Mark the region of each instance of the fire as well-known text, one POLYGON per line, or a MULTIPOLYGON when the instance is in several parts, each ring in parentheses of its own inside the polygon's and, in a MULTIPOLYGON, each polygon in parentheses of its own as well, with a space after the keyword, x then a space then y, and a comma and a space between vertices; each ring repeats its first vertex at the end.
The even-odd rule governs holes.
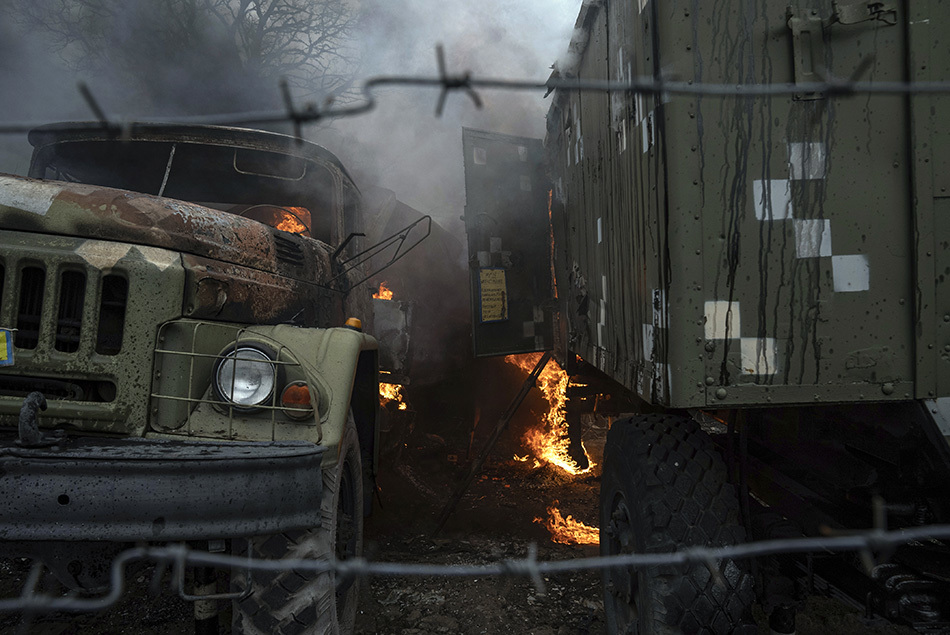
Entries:
POLYGON ((402 386, 398 384, 380 383, 379 385, 380 399, 381 405, 384 406, 393 401, 397 401, 397 408, 400 410, 406 410, 409 406, 404 400, 402 392, 402 386))
MULTIPOLYGON (((521 456, 517 455, 513 455, 513 460, 517 462, 523 463, 527 463, 531 457, 529 455, 521 456)), ((533 468, 537 468, 541 466, 541 462, 537 459, 534 459, 534 463, 533 468)))
POLYGON ((593 545, 599 543, 599 529, 585 524, 576 520, 569 514, 565 519, 557 507, 558 501, 556 500, 547 509, 548 519, 535 518, 534 522, 544 525, 551 533, 552 541, 561 544, 593 545))
MULTIPOLYGON (((564 413, 567 399, 566 392, 569 382, 569 376, 555 364, 549 362, 538 378, 537 385, 550 405, 548 412, 544 414, 539 426, 528 430, 523 437, 525 443, 537 457, 554 465, 573 475, 588 473, 595 465, 584 448, 588 461, 588 467, 582 470, 569 455, 568 424, 564 413)), ((541 352, 524 355, 511 355, 504 358, 506 362, 514 364, 529 374, 541 357, 541 352)))
POLYGON ((273 226, 277 229, 286 232, 309 236, 309 229, 305 223, 311 217, 308 209, 300 207, 291 207, 282 209, 283 213, 280 221, 273 226))
POLYGON ((386 281, 382 281, 380 285, 378 293, 374 294, 373 299, 392 300, 393 298, 393 293, 386 285, 386 281))

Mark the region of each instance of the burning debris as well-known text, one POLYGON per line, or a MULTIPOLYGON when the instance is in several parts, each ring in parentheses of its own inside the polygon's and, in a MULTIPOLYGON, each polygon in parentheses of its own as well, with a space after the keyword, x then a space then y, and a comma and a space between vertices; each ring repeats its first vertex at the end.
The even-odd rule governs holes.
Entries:
POLYGON ((312 220, 311 213, 306 207, 292 206, 279 206, 263 204, 255 204, 253 205, 236 205, 229 208, 228 212, 258 221, 281 231, 308 237, 312 237, 311 232, 312 220))
MULTIPOLYGON (((587 474, 595 465, 586 450, 581 446, 587 461, 587 466, 582 468, 570 455, 570 444, 566 414, 567 390, 570 381, 567 373, 554 364, 548 364, 538 378, 537 385, 549 405, 549 409, 540 420, 538 426, 529 429, 522 439, 538 459, 551 463, 571 475, 587 474)), ((505 361, 519 367, 529 374, 540 358, 541 352, 524 355, 510 355, 505 357, 505 361)))
POLYGON ((548 516, 546 520, 537 516, 533 521, 544 526, 549 530, 553 542, 562 544, 595 545, 599 543, 599 529, 585 524, 574 519, 571 515, 563 516, 558 508, 559 500, 555 500, 547 509, 548 516))
MULTIPOLYGON (((520 456, 516 454, 513 458, 516 462, 527 463, 531 459, 530 455, 520 456)), ((532 460, 534 461, 533 468, 538 468, 542 466, 541 461, 536 458, 532 460)))
POLYGON ((378 299, 390 301, 393 300, 394 295, 392 290, 387 287, 387 282, 383 280, 380 284, 379 291, 371 296, 375 299, 378 299))
POLYGON ((398 410, 408 410, 408 404, 405 400, 402 392, 403 386, 397 384, 393 384, 380 382, 379 386, 380 398, 380 405, 384 407, 390 403, 395 402, 398 410))

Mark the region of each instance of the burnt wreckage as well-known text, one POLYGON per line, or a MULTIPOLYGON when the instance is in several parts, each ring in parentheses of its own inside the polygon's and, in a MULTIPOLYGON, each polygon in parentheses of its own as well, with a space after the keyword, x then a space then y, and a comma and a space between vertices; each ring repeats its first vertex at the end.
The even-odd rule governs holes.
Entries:
MULTIPOLYGON (((0 174, 0 425, 0 548, 6 555, 27 555, 43 561, 69 588, 91 590, 108 586, 111 558, 130 543, 187 541, 204 549, 264 558, 296 557, 344 560, 361 555, 363 516, 370 509, 375 467, 378 403, 378 344, 374 337, 367 275, 370 256, 394 244, 363 246, 360 192, 342 164, 324 148, 275 133, 202 126, 135 125, 122 132, 97 125, 65 124, 38 128, 28 136, 34 148, 29 178, 0 174)), ((227 590, 196 576, 198 616, 216 621, 212 594, 231 598, 235 632, 346 632, 354 624, 357 586, 330 573, 234 571, 227 590)))
MULTIPOLYGON (((925 82, 950 80, 950 58, 939 40, 950 26, 946 5, 875 2, 773 2, 668 3, 585 1, 565 63, 554 73, 565 79, 628 81, 638 77, 738 87, 732 97, 554 90, 547 121, 546 160, 540 163, 539 141, 465 130, 466 208, 477 349, 483 354, 550 349, 585 392, 568 393, 568 416, 595 404, 604 413, 639 412, 613 421, 605 450, 600 507, 601 553, 664 552, 686 547, 869 529, 881 517, 891 529, 950 522, 950 293, 950 224, 950 99, 925 93, 867 94, 844 98, 813 90, 823 77, 851 77, 857 68, 872 82, 925 82), (741 85, 790 84, 787 95, 742 96, 741 85), (546 186, 536 174, 545 163, 550 176, 546 186)), ((605 605, 610 632, 730 632, 750 625, 750 607, 758 595, 779 631, 793 622, 798 580, 832 577, 875 613, 926 629, 950 625, 947 545, 937 540, 901 549, 866 574, 856 556, 852 575, 841 559, 719 561, 715 576, 705 566, 610 570, 605 577, 605 605)))

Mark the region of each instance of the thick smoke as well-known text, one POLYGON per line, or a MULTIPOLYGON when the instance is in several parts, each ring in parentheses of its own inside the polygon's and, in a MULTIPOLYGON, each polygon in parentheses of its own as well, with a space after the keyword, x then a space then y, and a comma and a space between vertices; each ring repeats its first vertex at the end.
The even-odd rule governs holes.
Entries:
MULTIPOLYGON (((446 227, 461 237, 460 217, 465 206, 460 133, 463 126, 522 136, 543 137, 547 104, 541 92, 480 91, 484 106, 480 111, 463 91, 450 94, 442 118, 435 118, 438 89, 399 89, 381 91, 377 110, 356 120, 341 120, 317 134, 322 142, 347 154, 360 175, 395 191, 402 200, 438 219, 446 227)), ((437 72, 435 45, 444 44, 449 72, 457 74, 469 71, 476 77, 547 79, 552 62, 567 49, 580 0, 515 3, 490 0, 475 3, 429 0, 374 0, 378 5, 371 10, 364 32, 367 51, 365 69, 368 74, 436 76, 437 72)))
MULTIPOLYGON (((12 8, 8 0, 0 0, 0 91, 0 121, 51 121, 89 117, 76 90, 76 76, 49 52, 49 45, 40 38, 29 37, 18 28, 12 17, 12 8)), ((0 135, 0 172, 25 174, 28 169, 31 149, 24 134, 0 135)))
MULTIPOLYGON (((166 36, 182 26, 181 7, 221 6, 226 0, 174 0, 94 1, 117 8, 110 17, 93 25, 94 39, 85 48, 62 36, 62 29, 41 29, 30 23, 24 11, 61 4, 52 0, 0 0, 0 121, 61 121, 93 118, 75 87, 78 81, 87 82, 106 113, 119 118, 167 116, 279 108, 282 103, 275 69, 259 68, 241 59, 231 44, 234 36, 209 16, 199 12, 190 17, 184 36, 166 36)), ((551 64, 566 49, 580 0, 536 0, 526 3, 450 0, 362 0, 358 19, 340 42, 355 63, 356 78, 381 75, 436 75, 435 44, 444 43, 449 72, 469 71, 480 77, 546 78, 551 64)), ((460 129, 465 126, 535 137, 543 136, 545 107, 541 95, 503 91, 481 93, 486 106, 479 111, 463 93, 451 94, 441 120, 433 115, 439 91, 414 88, 379 91, 379 107, 369 115, 308 128, 307 135, 338 153, 357 175, 361 185, 380 185, 394 191, 400 199, 433 216, 457 233, 463 206, 460 129)), ((24 173, 31 151, 23 135, 0 135, 0 171, 24 173)), ((321 89, 298 80, 293 88, 300 101, 321 98, 321 89)))
MULTIPOLYGON (((413 330, 415 365, 410 372, 417 407, 429 402, 432 410, 428 419, 420 409, 419 421, 443 422, 462 421, 457 430, 468 431, 483 407, 486 422, 495 416, 487 402, 509 398, 510 380, 497 387, 498 367, 471 361, 468 284, 462 221, 465 199, 461 144, 462 126, 539 139, 544 134, 547 103, 538 92, 482 91, 483 108, 479 111, 462 91, 449 95, 442 118, 435 118, 438 89, 390 88, 377 91, 378 107, 370 114, 305 127, 305 135, 339 155, 365 192, 368 205, 391 189, 397 199, 432 217, 441 225, 418 251, 383 274, 416 305, 413 330), (443 392, 458 395, 447 413, 443 392), (434 380, 441 384, 427 393, 426 382, 434 380)), ((187 39, 162 36, 176 27, 162 7, 238 4, 225 0, 75 0, 72 6, 105 3, 118 10, 94 32, 101 46, 80 47, 57 38, 52 30, 30 27, 21 11, 25 6, 60 6, 61 0, 0 0, 0 121, 50 122, 93 119, 75 87, 78 80, 88 84, 106 113, 118 119, 154 119, 185 114, 219 113, 281 108, 278 72, 248 64, 232 50, 233 37, 203 15, 195 15, 187 39)), ((384 75, 436 77, 436 44, 444 44, 449 73, 471 72, 474 77, 547 79, 554 61, 566 52, 581 0, 526 0, 514 3, 501 0, 340 0, 360 9, 360 19, 346 35, 347 54, 357 60, 356 79, 384 75)), ((31 149, 24 135, 0 135, 0 172, 26 173, 31 149)), ((297 79, 292 91, 299 106, 312 99, 323 105, 325 91, 297 79)), ((321 4, 315 0, 285 0, 307 6, 321 4)), ((406 223, 418 216, 405 212, 406 223)))

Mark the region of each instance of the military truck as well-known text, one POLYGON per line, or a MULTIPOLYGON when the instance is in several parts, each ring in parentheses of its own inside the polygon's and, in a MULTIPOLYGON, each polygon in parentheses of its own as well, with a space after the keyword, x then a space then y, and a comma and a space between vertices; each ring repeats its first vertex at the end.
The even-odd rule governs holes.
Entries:
MULTIPOLYGON (((63 124, 38 128, 28 135, 34 150, 28 178, 0 174, 0 426, 0 546, 4 554, 38 558, 69 588, 97 592, 109 586, 112 558, 130 545, 186 542, 194 549, 272 559, 285 557, 342 560, 360 556, 364 513, 370 509, 379 405, 377 351, 365 271, 359 190, 339 159, 322 147, 274 133, 222 127, 139 124, 119 129, 95 124, 63 124)), ((196 602, 196 616, 206 629, 220 600, 231 599, 234 632, 349 632, 355 620, 357 585, 334 575, 292 570, 264 574, 235 566, 228 588, 215 588, 215 571, 197 570, 193 588, 179 590, 196 602)))
MULTIPOLYGON (((520 259, 552 272, 554 307, 536 325, 551 325, 549 346, 569 372, 602 383, 604 394, 633 398, 635 414, 615 419, 606 442, 600 502, 602 554, 673 551, 691 545, 724 545, 752 539, 866 530, 882 519, 890 529, 950 521, 950 428, 944 399, 950 396, 950 250, 950 137, 948 97, 918 92, 840 94, 817 84, 839 78, 898 84, 950 80, 950 58, 939 40, 950 26, 947 3, 837 1, 665 2, 585 1, 569 49, 554 77, 627 82, 637 78, 734 87, 732 96, 554 90, 547 120, 547 163, 551 176, 550 236, 553 260, 520 259), (741 86, 790 84, 786 94, 743 96, 741 86)), ((707 567, 612 569, 605 576, 605 606, 610 632, 729 632, 749 626, 749 607, 758 596, 780 632, 799 598, 796 582, 823 578, 859 597, 869 612, 921 627, 947 626, 947 548, 940 540, 897 551, 868 572, 820 557, 800 563, 718 560, 714 576, 707 567)), ((466 136, 466 176, 482 171, 528 174, 514 149, 528 143, 466 136)), ((512 216, 545 220, 527 206, 487 202, 468 189, 468 205, 482 218, 480 229, 501 254, 511 242, 498 229, 512 216)), ((505 294, 505 276, 523 279, 516 252, 505 259, 472 263, 475 276, 498 281, 485 293, 475 290, 476 305, 495 307, 505 294)), ((509 337, 527 347, 521 321, 509 320, 509 337)), ((476 324, 499 339, 505 320, 476 324)), ((534 297, 539 314, 547 309, 541 296, 534 297)))

